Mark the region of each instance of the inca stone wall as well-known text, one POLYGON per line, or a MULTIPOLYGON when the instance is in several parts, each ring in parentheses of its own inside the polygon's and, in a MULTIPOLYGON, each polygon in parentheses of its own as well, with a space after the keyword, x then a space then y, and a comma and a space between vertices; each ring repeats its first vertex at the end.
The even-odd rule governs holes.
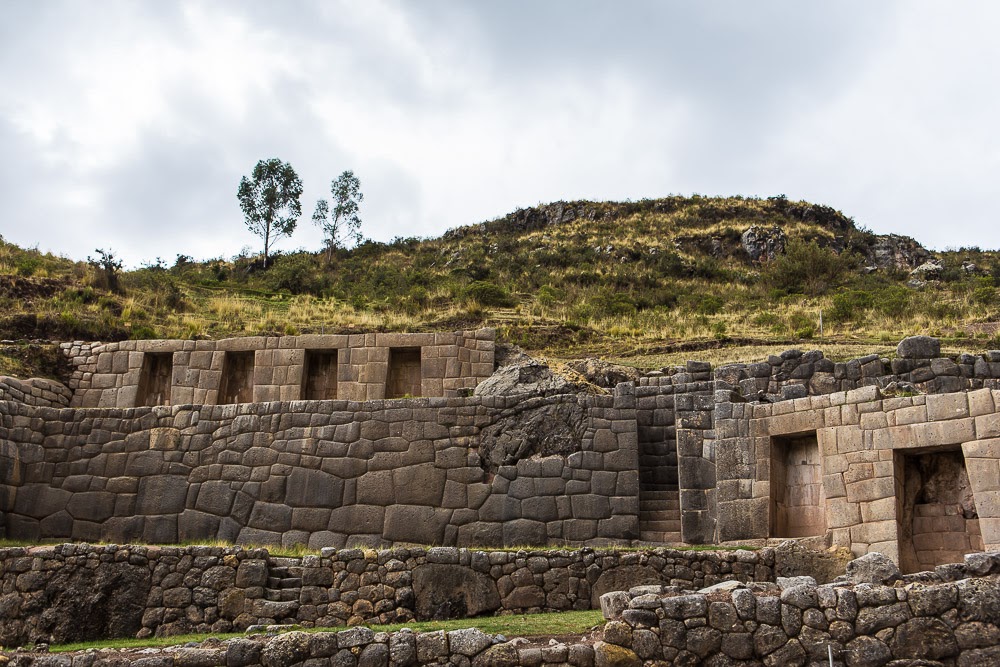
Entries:
POLYGON ((312 547, 400 543, 483 545, 605 542, 636 535, 638 519, 638 473, 634 397, 626 386, 617 394, 596 396, 569 394, 530 399, 478 397, 358 402, 334 401, 77 410, 32 407, 10 402, 0 403, 0 463, 6 494, 2 510, 7 535, 24 539, 57 538, 120 542, 175 543, 180 540, 217 539, 259 544, 308 544, 312 547), (503 439, 489 428, 511 414, 527 420, 571 419, 575 439, 563 453, 544 456, 522 451, 516 461, 493 468, 485 464, 479 449, 488 440, 503 439))
POLYGON ((308 378, 306 364, 310 352, 333 354, 336 359, 336 399, 358 401, 385 399, 387 383, 391 382, 390 360, 393 350, 415 353, 419 361, 419 391, 410 395, 430 397, 455 396, 493 374, 495 333, 490 329, 453 333, 385 333, 238 338, 212 341, 149 340, 102 344, 75 342, 61 346, 75 368, 69 385, 73 393, 72 407, 107 407, 128 408, 146 405, 213 405, 233 399, 237 392, 225 392, 227 372, 246 362, 240 355, 252 354, 249 377, 239 379, 248 384, 249 402, 293 401, 307 399, 308 378), (165 394, 149 401, 150 362, 155 360, 157 369, 167 369, 165 394))
POLYGON ((69 407, 72 396, 71 390, 60 382, 41 378, 35 378, 27 380, 20 380, 15 378, 0 376, 0 402, 9 401, 26 405, 45 407, 69 407))
POLYGON ((10 537, 159 542, 206 538, 265 544, 307 543, 313 547, 413 543, 453 545, 590 544, 643 541, 704 543, 807 536, 860 553, 883 550, 910 572, 1000 544, 997 522, 1000 463, 995 420, 1000 409, 1000 352, 944 358, 937 340, 918 336, 902 341, 892 361, 874 356, 836 364, 817 352, 790 351, 758 364, 736 364, 714 369, 702 362, 651 373, 603 394, 578 393, 563 382, 518 393, 516 380, 497 394, 465 395, 493 366, 493 331, 447 334, 406 334, 198 341, 155 341, 65 346, 76 366, 71 408, 65 408, 65 391, 0 402, 0 524, 10 537), (418 350, 422 389, 449 397, 364 400, 283 400, 305 396, 408 394, 415 386, 418 350), (172 405, 133 407, 136 402, 162 401, 172 405), (216 406, 218 400, 254 401, 216 406))
POLYGON ((423 619, 461 617, 500 612, 564 611, 597 608, 601 594, 637 585, 658 583, 692 591, 724 581, 773 581, 775 551, 688 552, 662 548, 639 552, 578 550, 489 552, 452 548, 396 548, 382 551, 325 549, 322 556, 283 558, 269 556, 266 550, 199 546, 182 547, 100 546, 65 544, 45 547, 0 549, 0 645, 17 645, 37 641, 78 641, 113 636, 159 636, 196 632, 240 631, 259 624, 296 624, 321 627, 370 622, 389 623, 423 619))
POLYGON ((995 665, 1000 661, 1000 554, 975 554, 964 562, 903 579, 883 564, 858 572, 852 580, 818 586, 813 582, 727 586, 694 594, 683 594, 653 586, 607 594, 601 601, 607 620, 603 641, 595 646, 596 663, 609 665, 720 664, 783 666, 833 664, 870 667, 886 665, 995 665))

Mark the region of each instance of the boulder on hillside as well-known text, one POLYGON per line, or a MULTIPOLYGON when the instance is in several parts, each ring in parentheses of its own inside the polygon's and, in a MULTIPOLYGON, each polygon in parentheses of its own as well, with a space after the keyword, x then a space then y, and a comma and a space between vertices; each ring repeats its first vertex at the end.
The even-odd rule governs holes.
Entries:
POLYGON ((924 335, 918 335, 905 338, 897 345, 897 357, 905 359, 932 359, 940 357, 941 349, 940 341, 936 338, 924 335))
POLYGON ((571 393, 582 389, 582 387, 555 373, 544 363, 532 359, 499 368, 493 375, 482 382, 474 389, 474 396, 511 396, 527 394, 544 395, 563 393, 571 393))
POLYGON ((641 375, 637 369, 627 366, 615 364, 595 358, 587 358, 567 362, 566 366, 582 375, 588 382, 603 388, 613 388, 621 382, 637 381, 641 375))
POLYGON ((874 242, 865 253, 866 263, 872 268, 886 270, 910 270, 926 262, 931 258, 931 254, 912 237, 891 234, 877 236, 874 242))
POLYGON ((939 260, 930 260, 921 264, 910 271, 910 278, 916 280, 921 280, 923 281, 940 279, 942 273, 944 268, 939 260))
POLYGON ((742 247, 753 262, 771 261, 779 254, 783 253, 787 242, 787 238, 783 231, 777 226, 767 228, 757 225, 753 225, 744 231, 741 237, 742 247))

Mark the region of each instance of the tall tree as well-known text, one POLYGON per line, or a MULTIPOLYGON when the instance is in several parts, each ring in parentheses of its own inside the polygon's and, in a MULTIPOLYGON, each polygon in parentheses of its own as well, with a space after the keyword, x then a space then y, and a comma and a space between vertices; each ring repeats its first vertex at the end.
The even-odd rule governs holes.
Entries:
POLYGON ((337 179, 331 182, 332 210, 326 199, 318 200, 312 218, 314 223, 324 230, 326 237, 328 259, 332 259, 333 250, 345 247, 350 240, 357 244, 364 240, 360 230, 361 220, 358 214, 359 206, 364 197, 360 189, 360 181, 351 170, 345 170, 337 179))
POLYGON ((301 214, 301 204, 300 200, 303 190, 302 182, 290 164, 275 158, 259 161, 253 170, 251 178, 243 177, 240 182, 237 195, 244 214, 246 223, 250 231, 264 239, 264 268, 268 265, 270 247, 274 241, 283 236, 290 236, 301 214))

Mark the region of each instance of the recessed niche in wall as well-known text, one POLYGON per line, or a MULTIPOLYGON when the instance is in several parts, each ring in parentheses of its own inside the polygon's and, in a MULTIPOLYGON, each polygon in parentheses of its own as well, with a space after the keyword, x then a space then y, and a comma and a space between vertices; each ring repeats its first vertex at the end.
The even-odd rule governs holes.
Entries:
POLYGON ((255 358, 255 352, 251 351, 225 352, 222 381, 219 392, 219 404, 253 403, 253 382, 255 358))
POLYGON ((136 398, 136 406, 142 406, 170 405, 170 399, 173 352, 160 353, 145 352, 143 358, 136 398))
POLYGON ((390 348, 389 361, 387 376, 385 398, 417 397, 421 395, 421 348, 390 348))
POLYGON ((825 498, 822 476, 821 458, 815 432, 808 434, 771 438, 771 449, 770 488, 771 492, 771 536, 776 537, 801 537, 823 535, 826 531, 825 498))
POLYGON ((307 400, 333 400, 337 399, 338 365, 338 354, 336 350, 306 350, 305 355, 305 363, 303 379, 302 399, 307 400))
POLYGON ((909 573, 930 570, 941 564, 962 562, 964 554, 983 551, 984 547, 976 508, 962 450, 951 450, 909 454, 896 454, 895 465, 897 482, 900 565, 903 571, 909 573))

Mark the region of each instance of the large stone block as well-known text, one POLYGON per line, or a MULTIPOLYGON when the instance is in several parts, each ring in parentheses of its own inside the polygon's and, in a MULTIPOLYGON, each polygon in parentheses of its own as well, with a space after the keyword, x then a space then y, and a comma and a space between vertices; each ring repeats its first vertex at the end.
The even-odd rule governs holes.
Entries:
POLYGON ((136 513, 144 515, 155 515, 174 514, 183 511, 190 484, 186 478, 176 475, 159 475, 140 479, 136 505, 136 513))
POLYGON ((344 483, 342 479, 318 470, 309 470, 301 468, 296 468, 290 473, 286 486, 286 502, 293 507, 311 507, 330 508, 340 506, 343 497, 344 483))
POLYGON ((443 542, 445 525, 448 525, 452 510, 424 506, 394 505, 386 509, 384 526, 382 536, 387 540, 397 542, 411 542, 421 544, 439 544, 443 542))
POLYGON ((904 359, 932 359, 940 357, 940 341, 933 337, 920 335, 904 338, 897 346, 897 357, 904 359))

